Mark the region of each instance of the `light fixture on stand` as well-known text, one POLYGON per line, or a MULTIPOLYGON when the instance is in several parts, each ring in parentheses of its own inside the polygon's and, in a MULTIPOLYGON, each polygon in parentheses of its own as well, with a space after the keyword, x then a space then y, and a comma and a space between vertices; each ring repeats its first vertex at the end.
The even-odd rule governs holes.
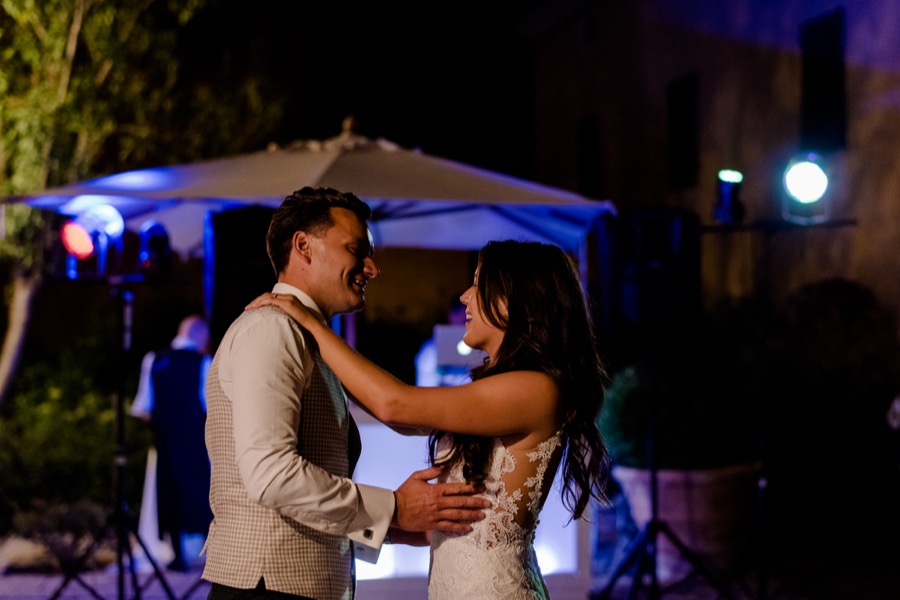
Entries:
POLYGON ((731 169, 723 169, 718 172, 717 185, 717 202, 714 209, 713 218, 716 223, 727 225, 738 225, 742 223, 746 214, 746 210, 740 199, 740 190, 743 179, 742 172, 731 169))
MULTIPOLYGON (((117 595, 118 600, 127 598, 128 578, 134 599, 140 599, 143 587, 138 580, 132 540, 140 546, 168 600, 179 600, 138 532, 138 522, 126 501, 127 446, 125 440, 125 371, 132 344, 133 306, 135 294, 130 285, 143 281, 144 273, 125 273, 122 257, 123 239, 125 229, 123 217, 116 208, 98 196, 81 196, 72 200, 67 214, 73 214, 74 218, 64 224, 61 230, 61 240, 68 254, 65 276, 74 280, 85 279, 102 281, 107 284, 119 318, 121 344, 111 359, 116 361, 114 371, 120 376, 115 397, 115 508, 110 515, 110 524, 116 533, 117 595), (110 258, 118 260, 115 264, 107 264, 110 258)), ((168 268, 166 261, 171 259, 168 235, 163 227, 150 225, 142 233, 141 259, 147 262, 141 266, 146 272, 161 267, 168 268)), ((71 579, 66 579, 53 596, 57 598, 71 579)), ((190 595, 199 584, 199 579, 185 596, 190 595)), ((103 600, 95 590, 88 589, 94 597, 103 600)))
POLYGON ((173 264, 173 253, 168 232, 164 225, 154 220, 148 220, 141 225, 140 232, 140 245, 138 257, 138 264, 140 271, 146 275, 161 275, 171 272, 173 264))
POLYGON ((66 266, 66 276, 70 279, 77 279, 87 277, 102 277, 107 274, 109 266, 109 253, 111 247, 121 251, 122 237, 125 229, 123 218, 116 208, 108 204, 94 204, 63 225, 60 233, 62 242, 68 254, 66 266), (87 265, 90 258, 96 261, 91 265, 87 265))
POLYGON ((789 162, 784 172, 783 179, 784 192, 783 197, 782 213, 785 220, 802 225, 808 225, 825 221, 828 217, 828 203, 825 196, 829 185, 829 179, 822 158, 814 153, 804 153, 789 162))

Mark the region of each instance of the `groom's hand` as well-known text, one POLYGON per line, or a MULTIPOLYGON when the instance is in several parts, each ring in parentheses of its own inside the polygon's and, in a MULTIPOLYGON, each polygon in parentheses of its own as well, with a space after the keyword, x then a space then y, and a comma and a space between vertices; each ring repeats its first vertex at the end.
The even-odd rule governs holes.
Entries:
POLYGON ((491 505, 489 501, 475 495, 484 491, 482 485, 463 483, 432 484, 427 482, 441 474, 441 468, 433 467, 415 472, 394 492, 396 503, 395 515, 392 525, 407 531, 419 531, 438 530, 450 533, 465 534, 472 530, 471 523, 481 520, 485 517, 483 510, 491 505))

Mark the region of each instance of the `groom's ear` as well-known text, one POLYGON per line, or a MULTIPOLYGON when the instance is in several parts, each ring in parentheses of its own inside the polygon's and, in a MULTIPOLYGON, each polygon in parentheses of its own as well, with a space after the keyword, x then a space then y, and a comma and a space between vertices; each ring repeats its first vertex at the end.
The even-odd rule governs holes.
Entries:
POLYGON ((292 253, 297 254, 300 259, 307 263, 310 261, 311 253, 310 237, 305 231, 296 231, 292 238, 292 253))

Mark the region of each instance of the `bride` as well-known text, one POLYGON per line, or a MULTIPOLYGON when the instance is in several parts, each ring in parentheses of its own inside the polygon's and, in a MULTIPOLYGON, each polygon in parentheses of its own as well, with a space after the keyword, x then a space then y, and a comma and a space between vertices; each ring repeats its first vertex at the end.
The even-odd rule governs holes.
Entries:
MULTIPOLYGON (((550 598, 532 546, 539 515, 556 476, 561 477, 563 501, 575 520, 581 517, 591 498, 607 503, 605 488, 609 473, 609 456, 596 423, 602 403, 605 374, 598 355, 593 327, 574 263, 556 246, 530 242, 494 241, 481 250, 473 285, 460 296, 466 307, 465 344, 488 353, 484 363, 473 370, 471 383, 454 387, 425 388, 407 385, 361 356, 291 294, 264 294, 247 306, 248 310, 270 305, 283 310, 314 336, 319 352, 357 401, 382 422, 408 433, 411 429, 428 434, 431 463, 445 467, 439 480, 483 483, 485 497, 493 503, 484 520, 473 524, 473 531, 464 535, 430 534, 429 600, 472 598, 518 600, 550 598)), ((392 530, 394 541, 427 544, 426 535, 392 530)))

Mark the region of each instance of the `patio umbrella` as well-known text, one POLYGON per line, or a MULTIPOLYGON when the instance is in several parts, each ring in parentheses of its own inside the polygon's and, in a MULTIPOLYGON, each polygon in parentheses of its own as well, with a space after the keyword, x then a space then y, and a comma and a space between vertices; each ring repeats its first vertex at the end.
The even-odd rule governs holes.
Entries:
POLYGON ((125 172, 46 190, 11 200, 73 216, 98 203, 113 205, 123 216, 126 228, 137 231, 151 218, 168 229, 172 249, 185 256, 201 256, 204 248, 204 224, 210 213, 251 205, 277 207, 288 194, 304 186, 324 186, 354 193, 374 208, 372 228, 377 246, 475 250, 491 239, 521 239, 555 243, 577 256, 584 255, 584 242, 601 216, 615 212, 611 202, 591 200, 575 193, 546 186, 404 148, 384 139, 373 140, 354 134, 347 126, 340 135, 326 140, 298 141, 286 147, 271 146, 264 151, 186 164, 125 172))

